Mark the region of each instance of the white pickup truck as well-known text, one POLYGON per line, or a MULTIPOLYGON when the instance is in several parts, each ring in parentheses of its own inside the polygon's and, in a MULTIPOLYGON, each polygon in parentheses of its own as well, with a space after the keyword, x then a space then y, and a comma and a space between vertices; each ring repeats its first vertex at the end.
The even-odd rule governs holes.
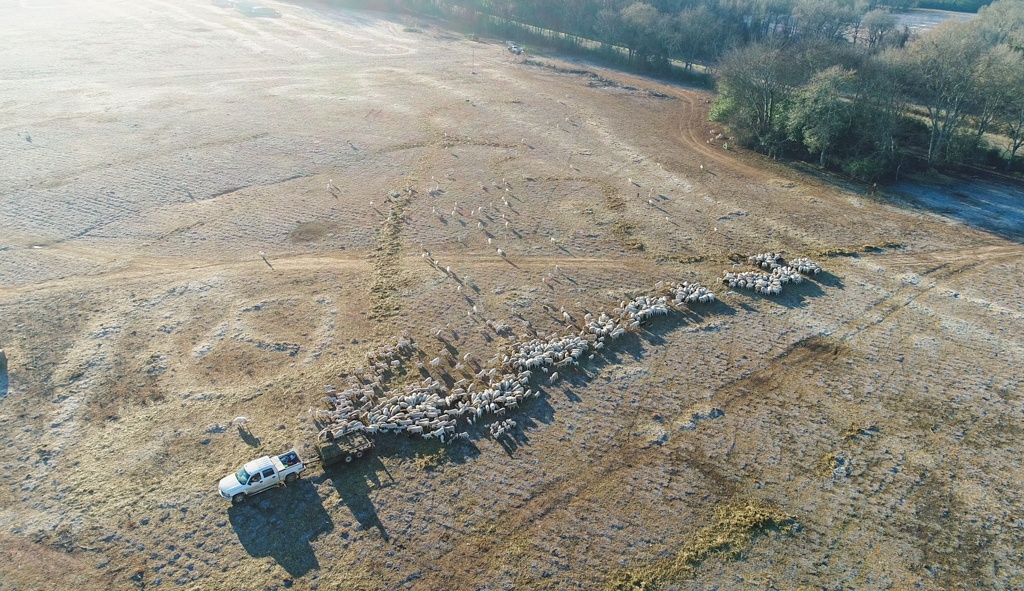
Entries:
POLYGON ((295 450, 278 456, 265 456, 247 463, 237 472, 221 479, 219 483, 219 493, 224 499, 229 499, 236 504, 243 503, 247 497, 257 494, 280 484, 294 482, 305 467, 295 450))

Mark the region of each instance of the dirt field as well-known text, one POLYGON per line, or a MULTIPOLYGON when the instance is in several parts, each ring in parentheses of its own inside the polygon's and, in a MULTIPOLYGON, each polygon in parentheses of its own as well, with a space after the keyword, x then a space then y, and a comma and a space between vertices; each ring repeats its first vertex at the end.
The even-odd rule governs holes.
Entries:
MULTIPOLYGON (((965 225, 979 215, 946 215, 830 185, 711 140, 719 130, 706 121, 708 94, 590 68, 594 75, 557 71, 576 67, 549 57, 511 55, 500 40, 471 41, 423 20, 278 4, 280 19, 256 19, 201 1, 0 0, 0 308, 0 341, 10 372, 0 378, 0 437, 8 476, 0 486, 0 590, 185 588, 192 589, 792 589, 1019 589, 1024 578, 1022 347, 1024 250, 1018 242, 965 225), (307 410, 324 407, 325 386, 345 387, 371 350, 407 332, 425 359, 448 347, 484 362, 521 338, 578 332, 559 315, 610 310, 632 295, 659 293, 657 281, 713 284, 720 302, 659 318, 554 383, 537 379, 543 395, 515 412, 513 436, 496 440, 479 424, 454 444, 378 435, 379 455, 342 470, 309 470, 300 482, 235 507, 215 494, 217 480, 251 458, 296 447, 306 458, 317 432, 307 410), (716 279, 747 255, 770 250, 817 259, 827 272, 771 298, 725 289, 716 279), (239 414, 250 418, 245 431, 229 424, 239 414), (450 273, 424 263, 424 248, 450 273)), ((428 370, 450 383, 457 371, 445 366, 428 370)))

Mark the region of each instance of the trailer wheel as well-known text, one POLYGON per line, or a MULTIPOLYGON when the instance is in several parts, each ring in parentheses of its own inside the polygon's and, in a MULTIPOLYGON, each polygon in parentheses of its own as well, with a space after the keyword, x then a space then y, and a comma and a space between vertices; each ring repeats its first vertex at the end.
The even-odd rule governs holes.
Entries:
POLYGON ((350 453, 349 455, 346 455, 345 460, 346 463, 350 463, 353 461, 353 457, 350 453))
POLYGON ((236 493, 232 498, 233 504, 238 505, 243 504, 246 500, 246 493, 236 493))
POLYGON ((356 459, 357 458, 361 458, 362 457, 364 453, 362 450, 358 450, 355 454, 356 459))
POLYGON ((285 480, 286 483, 293 483, 298 477, 299 476, 295 473, 290 473, 286 475, 285 480))

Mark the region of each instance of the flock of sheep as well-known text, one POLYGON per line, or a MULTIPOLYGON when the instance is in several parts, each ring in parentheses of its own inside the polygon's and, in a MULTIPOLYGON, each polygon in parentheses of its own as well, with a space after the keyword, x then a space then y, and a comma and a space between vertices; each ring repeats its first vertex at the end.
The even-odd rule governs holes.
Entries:
MULTIPOLYGON (((516 342, 508 348, 506 354, 491 359, 486 366, 480 365, 468 354, 458 359, 447 350, 427 364, 418 360, 416 345, 408 336, 401 337, 395 345, 382 346, 366 354, 368 366, 356 372, 354 383, 340 392, 330 387, 326 398, 331 410, 310 410, 311 414, 338 435, 358 431, 370 434, 385 432, 403 432, 447 442, 457 438, 456 430, 460 420, 472 424, 488 415, 501 417, 527 400, 538 397, 540 392, 535 385, 546 375, 546 383, 556 383, 561 374, 578 365, 585 359, 591 359, 610 342, 640 327, 642 322, 658 315, 668 314, 671 310, 668 297, 639 296, 616 307, 612 314, 585 315, 582 329, 578 333, 557 337, 516 342), (451 385, 431 377, 406 385, 401 392, 388 391, 386 382, 402 370, 436 368, 444 362, 469 374, 475 367, 480 369, 475 375, 454 380, 451 385)), ((515 427, 515 421, 505 420, 489 430, 495 438, 501 437, 515 427)), ((707 300, 707 291, 699 287, 707 300)))
POLYGON ((770 273, 754 272, 749 271, 736 273, 725 271, 722 279, 723 283, 731 288, 750 289, 765 295, 778 295, 782 290, 782 286, 787 283, 799 283, 803 281, 803 274, 817 274, 822 270, 818 264, 806 258, 796 258, 787 265, 779 253, 770 252, 754 255, 748 258, 748 262, 763 269, 771 271, 770 273))
MULTIPOLYGON (((328 386, 329 410, 310 410, 311 415, 337 435, 360 431, 365 433, 402 432, 448 442, 465 436, 457 431, 461 420, 465 426, 489 416, 502 417, 525 401, 540 396, 538 383, 556 383, 562 374, 594 357, 611 342, 640 327, 646 321, 686 305, 715 302, 715 294, 698 283, 682 283, 668 288, 660 281, 655 287, 669 294, 665 296, 641 296, 623 302, 610 313, 584 314, 580 331, 560 336, 517 341, 485 364, 478 363, 470 353, 458 358, 447 347, 431 361, 424 363, 414 342, 406 333, 393 345, 382 346, 366 354, 368 366, 357 370, 352 385, 340 392, 328 386), (403 373, 410 375, 413 366, 426 378, 408 384, 400 391, 388 390, 388 381, 403 373), (443 363, 454 370, 454 375, 445 373, 446 382, 427 375, 430 369, 438 369, 443 363)), ((756 273, 727 274, 723 281, 732 287, 749 285, 758 291, 791 281, 803 281, 798 272, 817 273, 821 267, 806 259, 796 259, 787 267, 776 253, 750 256, 750 262, 773 270, 771 275, 756 273)), ((513 430, 516 423, 509 418, 488 425, 493 437, 497 439, 513 430)), ((575 319, 563 308, 562 313, 567 323, 574 325, 575 319)))

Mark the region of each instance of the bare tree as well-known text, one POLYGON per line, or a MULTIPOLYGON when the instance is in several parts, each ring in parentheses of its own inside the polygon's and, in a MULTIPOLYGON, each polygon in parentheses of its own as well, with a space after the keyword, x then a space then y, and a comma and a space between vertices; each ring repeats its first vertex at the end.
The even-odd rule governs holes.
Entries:
POLYGON ((927 163, 932 166, 943 157, 943 152, 954 134, 963 122, 970 97, 977 87, 977 65, 984 48, 977 36, 971 34, 969 29, 956 23, 947 22, 911 44, 906 51, 914 81, 915 99, 927 112, 930 133, 927 154, 927 163))
POLYGON ((813 39, 838 40, 845 39, 846 35, 858 25, 861 16, 850 2, 844 2, 840 0, 798 0, 793 10, 793 15, 797 23, 799 36, 806 38, 813 39))
POLYGON ((1008 157, 1007 170, 1011 169, 1018 151, 1024 144, 1024 53, 1014 50, 1005 53, 1007 62, 1005 66, 1006 77, 1003 82, 1005 86, 1005 100, 996 114, 996 120, 1000 125, 1000 130, 1007 139, 1006 150, 1008 157))
POLYGON ((791 91, 787 78, 786 63, 782 49, 771 44, 756 44, 730 51, 724 56, 720 66, 720 87, 724 98, 732 105, 727 118, 742 139, 773 156, 785 137, 784 105, 791 91))
POLYGON ((867 13, 864 17, 862 23, 862 27, 865 31, 868 46, 873 49, 883 47, 887 37, 895 30, 898 21, 895 16, 888 11, 883 9, 876 9, 867 13))

